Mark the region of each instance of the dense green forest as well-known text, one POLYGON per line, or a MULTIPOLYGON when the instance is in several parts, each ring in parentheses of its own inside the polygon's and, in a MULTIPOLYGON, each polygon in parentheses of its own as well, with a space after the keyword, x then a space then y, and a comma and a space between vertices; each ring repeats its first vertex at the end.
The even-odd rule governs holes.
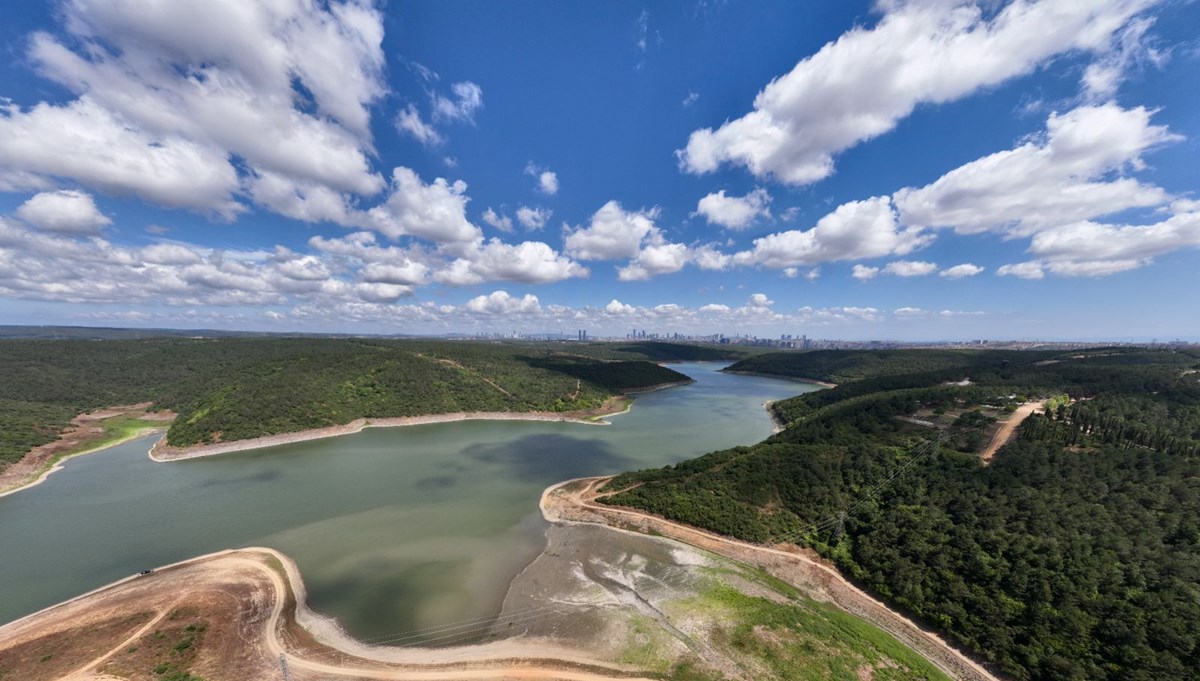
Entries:
POLYGON ((793 541, 816 549, 863 586, 975 652, 999 672, 1014 679, 1200 679, 1200 359, 1200 352, 1103 349, 1071 352, 817 352, 760 355, 737 363, 736 369, 837 381, 840 386, 777 403, 776 411, 788 428, 757 445, 722 451, 665 468, 624 474, 610 482, 608 503, 630 506, 755 542, 793 541), (1048 399, 1049 412, 1028 417, 1013 440, 986 466, 977 455, 994 425, 1022 401, 1048 399))
POLYGON ((572 343, 496 343, 424 340, 283 338, 159 339, 107 340, 0 340, 0 464, 18 459, 30 448, 53 440, 76 414, 107 406, 145 402, 179 413, 167 436, 170 444, 179 446, 223 440, 228 441, 344 423, 362 417, 381 418, 465 411, 570 411, 595 409, 617 394, 688 378, 650 361, 729 358, 726 349, 663 343, 592 344, 572 343))
MULTIPOLYGON (((741 371, 840 383, 866 378, 965 368, 977 362, 979 353, 965 350, 942 350, 924 349, 919 351, 909 350, 885 350, 865 352, 833 350, 762 354, 745 358, 728 368, 732 372, 741 371)), ((1021 351, 997 351, 989 354, 996 357, 1025 355, 1021 351)))

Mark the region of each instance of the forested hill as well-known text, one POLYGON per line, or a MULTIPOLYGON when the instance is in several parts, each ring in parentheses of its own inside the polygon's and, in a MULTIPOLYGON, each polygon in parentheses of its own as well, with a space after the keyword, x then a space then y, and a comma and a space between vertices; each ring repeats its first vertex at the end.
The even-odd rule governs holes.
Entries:
POLYGON ((728 367, 725 371, 757 373, 787 377, 841 383, 868 378, 929 372, 959 371, 983 365, 999 365, 1003 362, 1031 363, 1044 359, 1063 355, 1062 351, 1042 352, 1032 351, 998 350, 989 351, 920 349, 867 351, 851 350, 822 350, 806 352, 767 353, 745 358, 728 367))
POLYGON ((265 339, 159 339, 127 340, 0 340, 0 467, 19 458, 31 448, 50 441, 79 413, 111 405, 147 402, 180 414, 168 432, 168 441, 175 446, 242 439, 345 423, 361 417, 376 418, 468 411, 575 411, 599 408, 607 399, 625 392, 689 379, 684 375, 650 361, 727 356, 723 349, 661 343, 599 344, 536 344, 414 340, 281 338, 265 339))
POLYGON ((626 474, 610 483, 609 503, 636 507, 719 532, 759 542, 792 541, 813 547, 885 600, 953 638, 1013 679, 1200 679, 1200 353, 1112 349, 1060 353, 837 352, 766 355, 743 362, 841 382, 839 386, 777 403, 789 427, 758 445, 714 453, 667 468, 626 474), (1028 417, 1015 439, 984 466, 979 454, 1001 422, 1023 402, 1045 400, 1050 413, 1028 417))

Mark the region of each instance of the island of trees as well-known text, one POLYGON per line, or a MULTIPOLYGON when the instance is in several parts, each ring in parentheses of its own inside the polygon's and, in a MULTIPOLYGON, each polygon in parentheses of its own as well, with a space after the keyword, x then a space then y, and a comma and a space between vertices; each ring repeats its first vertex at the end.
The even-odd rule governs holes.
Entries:
POLYGON ((1068 352, 840 351, 764 354, 736 363, 729 369, 833 382, 839 386, 779 402, 772 407, 787 427, 760 444, 712 453, 671 467, 623 474, 610 482, 605 500, 755 542, 791 542, 813 548, 886 601, 947 635, 1012 679, 1200 679, 1200 352, 1122 349, 1068 352), (980 456, 1001 422, 1031 401, 1042 408, 1023 420, 1013 439, 988 462, 980 456))

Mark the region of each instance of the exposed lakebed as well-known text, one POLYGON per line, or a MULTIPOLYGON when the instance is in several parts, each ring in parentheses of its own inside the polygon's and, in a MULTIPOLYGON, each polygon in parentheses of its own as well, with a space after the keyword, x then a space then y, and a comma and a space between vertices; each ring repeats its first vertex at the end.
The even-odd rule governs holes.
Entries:
POLYGON ((773 427, 762 403, 813 390, 818 386, 759 377, 721 374, 719 364, 687 363, 672 366, 695 379, 696 383, 639 396, 631 412, 613 417, 611 428, 552 422, 472 421, 364 431, 353 435, 165 464, 152 463, 146 456, 152 437, 73 460, 41 485, 0 499, 0 622, 6 622, 146 568, 225 548, 264 544, 292 555, 303 573, 312 609, 338 618, 350 633, 364 640, 498 613, 511 579, 543 549, 545 524, 536 506, 542 489, 560 480, 674 463, 706 452, 761 440, 773 427))

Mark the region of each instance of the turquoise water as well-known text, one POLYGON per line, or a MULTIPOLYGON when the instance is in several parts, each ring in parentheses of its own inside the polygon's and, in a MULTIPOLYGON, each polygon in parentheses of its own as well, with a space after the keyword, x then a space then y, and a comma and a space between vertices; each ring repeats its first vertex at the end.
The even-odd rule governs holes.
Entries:
POLYGON ((347 630, 361 639, 497 613, 510 581, 544 546, 544 523, 536 506, 542 489, 559 480, 669 464, 718 449, 757 442, 772 430, 762 403, 818 388, 807 384, 719 373, 719 364, 687 363, 672 367, 696 379, 696 383, 639 396, 631 412, 613 417, 608 427, 553 422, 481 421, 369 430, 354 435, 166 464, 154 464, 145 455, 154 438, 146 438, 73 460, 41 485, 0 499, 0 622, 9 621, 141 570, 222 549, 256 545, 273 547, 293 556, 302 571, 314 610, 337 617, 347 630))

